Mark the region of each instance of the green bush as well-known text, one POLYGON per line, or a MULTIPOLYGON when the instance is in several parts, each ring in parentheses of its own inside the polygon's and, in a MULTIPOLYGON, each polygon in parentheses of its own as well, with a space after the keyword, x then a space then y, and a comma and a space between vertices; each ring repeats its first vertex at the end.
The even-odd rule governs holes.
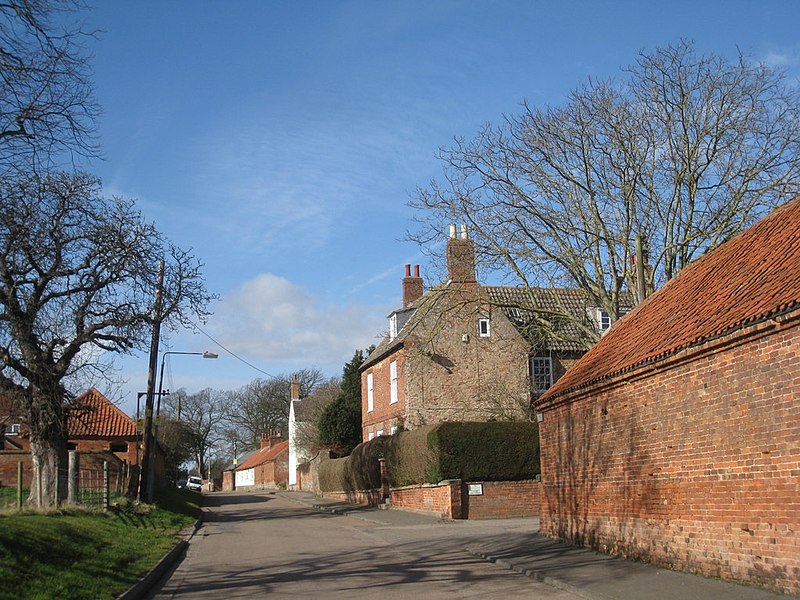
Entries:
POLYGON ((441 423, 428 433, 428 446, 437 450, 439 468, 434 468, 430 482, 446 479, 461 479, 467 481, 499 481, 532 479, 540 473, 538 426, 533 422, 462 422, 441 423))
POLYGON ((380 488, 379 458, 386 458, 390 484, 395 487, 425 483, 436 483, 445 479, 461 479, 467 481, 495 481, 532 479, 540 473, 538 427, 536 423, 524 422, 499 422, 444 423, 404 432, 391 436, 382 436, 357 446, 349 457, 322 462, 319 475, 321 491, 350 491, 380 488))
POLYGON ((428 446, 428 435, 435 425, 431 425, 410 431, 404 431, 388 438, 385 450, 390 483, 394 487, 399 487, 431 481, 437 468, 438 463, 435 451, 428 446))

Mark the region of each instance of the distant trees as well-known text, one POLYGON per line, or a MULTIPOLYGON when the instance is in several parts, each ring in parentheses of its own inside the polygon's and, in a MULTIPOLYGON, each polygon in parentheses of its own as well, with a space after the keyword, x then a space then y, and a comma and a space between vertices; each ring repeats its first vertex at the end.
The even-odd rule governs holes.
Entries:
POLYGON ((180 419, 179 423, 182 430, 178 431, 183 437, 184 447, 190 451, 196 465, 198 475, 205 476, 207 472, 207 463, 224 436, 223 427, 226 417, 226 405, 224 393, 207 388, 196 393, 188 394, 185 389, 180 389, 165 397, 165 414, 176 416, 180 405, 180 419))
POLYGON ((351 360, 344 366, 341 384, 341 391, 336 399, 325 407, 319 421, 319 442, 341 456, 348 454, 362 441, 361 428, 361 385, 359 369, 365 358, 363 350, 357 350, 351 360))
MULTIPOLYGON (((234 432, 228 437, 234 437, 243 443, 242 449, 259 447, 261 434, 277 429, 282 431, 284 436, 288 435, 288 419, 291 375, 280 374, 269 379, 256 379, 236 391, 227 392, 227 424, 234 432)), ((301 398, 313 394, 317 387, 325 382, 325 376, 317 369, 300 369, 296 373, 300 387, 301 398)))
MULTIPOLYGON (((739 57, 731 62, 717 55, 699 55, 691 42, 685 41, 639 54, 621 81, 588 81, 576 88, 560 106, 540 107, 523 104, 521 113, 509 116, 498 126, 488 125, 472 140, 459 139, 439 153, 445 178, 417 191, 412 201, 420 227, 408 236, 433 253, 449 222, 468 222, 483 266, 521 284, 575 287, 585 290, 593 305, 604 309, 613 319, 619 312, 622 292, 636 290, 635 245, 639 235, 643 246, 645 289, 654 290, 692 261, 736 234, 770 209, 800 191, 800 87, 787 82, 783 71, 739 57)), ((567 310, 552 319, 574 319, 567 310)))

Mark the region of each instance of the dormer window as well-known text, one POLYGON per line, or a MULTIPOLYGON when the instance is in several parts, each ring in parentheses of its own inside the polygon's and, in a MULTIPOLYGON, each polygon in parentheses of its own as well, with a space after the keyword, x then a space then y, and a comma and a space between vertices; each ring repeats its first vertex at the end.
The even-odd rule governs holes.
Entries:
POLYGON ((392 340, 396 338, 398 333, 398 324, 397 313, 393 313, 389 318, 389 336, 392 340))
POLYGON ((490 319, 485 317, 478 320, 478 332, 480 337, 490 337, 490 319))
POLYGON ((5 435, 18 435, 20 434, 21 426, 19 423, 15 423, 10 425, 8 430, 5 435))
POLYGON ((608 330, 612 323, 610 315, 603 309, 597 308, 597 319, 598 327, 600 332, 604 332, 608 330))

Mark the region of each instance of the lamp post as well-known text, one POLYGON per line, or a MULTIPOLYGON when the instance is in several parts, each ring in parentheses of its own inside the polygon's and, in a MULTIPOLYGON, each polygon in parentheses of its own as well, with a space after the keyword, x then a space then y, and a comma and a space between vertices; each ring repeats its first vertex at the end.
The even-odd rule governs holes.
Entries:
MULTIPOLYGON (((218 358, 217 354, 208 351, 200 352, 189 352, 167 351, 162 354, 159 381, 159 386, 157 394, 158 400, 157 399, 156 417, 152 429, 153 445, 157 444, 157 439, 158 417, 160 413, 160 408, 161 398, 163 394, 163 377, 164 373, 165 359, 168 354, 193 355, 202 356, 203 358, 214 359, 218 358)), ((154 489, 154 470, 151 462, 148 466, 146 484, 147 498, 147 502, 152 502, 154 489)), ((180 407, 178 407, 178 418, 180 418, 180 407)))
MULTIPOLYGON (((194 355, 201 356, 206 359, 218 359, 218 354, 209 351, 199 352, 166 351, 162 355, 159 380, 158 400, 157 404, 156 417, 158 417, 160 413, 160 404, 163 391, 163 382, 165 362, 165 357, 170 354, 185 355, 194 355)), ((178 404, 177 416, 180 420, 180 404, 178 404)))

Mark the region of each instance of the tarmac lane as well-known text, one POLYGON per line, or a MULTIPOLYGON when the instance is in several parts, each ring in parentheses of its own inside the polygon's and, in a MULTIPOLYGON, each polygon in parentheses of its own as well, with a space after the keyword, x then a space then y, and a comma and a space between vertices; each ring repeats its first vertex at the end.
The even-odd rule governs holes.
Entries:
POLYGON ((577 595, 554 588, 488 562, 467 552, 466 547, 539 526, 529 520, 508 520, 501 522, 452 521, 397 511, 387 511, 379 521, 371 514, 344 516, 319 511, 278 494, 267 492, 208 493, 205 504, 206 516, 203 524, 191 541, 185 557, 148 597, 156 599, 255 598, 422 598, 426 599, 511 598, 574 600, 577 595))

